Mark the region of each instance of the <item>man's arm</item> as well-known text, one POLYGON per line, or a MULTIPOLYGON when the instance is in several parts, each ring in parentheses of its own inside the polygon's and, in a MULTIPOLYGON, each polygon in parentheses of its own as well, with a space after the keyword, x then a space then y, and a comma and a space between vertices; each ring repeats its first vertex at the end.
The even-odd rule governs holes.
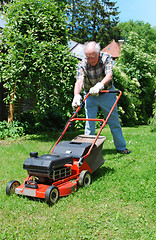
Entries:
POLYGON ((111 73, 110 73, 106 74, 106 76, 102 79, 101 84, 102 82, 103 86, 105 86, 112 80, 113 74, 111 73))
POLYGON ((75 84, 74 91, 74 96, 81 93, 81 92, 83 85, 83 80, 77 80, 75 84))

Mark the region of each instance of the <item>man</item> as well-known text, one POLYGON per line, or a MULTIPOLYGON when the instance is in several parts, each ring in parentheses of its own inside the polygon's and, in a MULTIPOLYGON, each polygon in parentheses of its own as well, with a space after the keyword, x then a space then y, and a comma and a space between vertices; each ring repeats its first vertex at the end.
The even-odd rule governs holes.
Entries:
MULTIPOLYGON (((77 79, 74 90, 74 96, 72 104, 72 107, 75 108, 79 106, 82 98, 80 94, 83 87, 86 95, 89 91, 90 94, 85 102, 85 108, 86 118, 96 118, 99 106, 103 112, 105 117, 107 116, 116 99, 116 95, 114 93, 110 94, 111 93, 98 94, 102 89, 109 90, 115 90, 113 83, 113 68, 112 59, 109 54, 100 52, 100 47, 98 43, 92 41, 92 42, 87 43, 85 47, 85 51, 86 59, 82 60, 78 65, 76 77, 77 79)), ((118 113, 116 106, 109 119, 108 118, 108 123, 111 130, 113 136, 114 144, 118 152, 125 154, 132 153, 126 147, 126 143, 122 133, 121 125, 120 125, 118 113)), ((86 121, 85 131, 85 135, 95 135, 95 121, 86 121)))

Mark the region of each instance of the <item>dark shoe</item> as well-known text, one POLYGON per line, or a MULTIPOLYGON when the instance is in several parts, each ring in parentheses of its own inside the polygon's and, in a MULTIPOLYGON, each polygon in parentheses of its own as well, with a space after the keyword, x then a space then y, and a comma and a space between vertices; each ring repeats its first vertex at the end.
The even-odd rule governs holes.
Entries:
POLYGON ((118 150, 116 151, 122 154, 129 154, 133 151, 131 151, 126 148, 126 149, 122 151, 118 150))

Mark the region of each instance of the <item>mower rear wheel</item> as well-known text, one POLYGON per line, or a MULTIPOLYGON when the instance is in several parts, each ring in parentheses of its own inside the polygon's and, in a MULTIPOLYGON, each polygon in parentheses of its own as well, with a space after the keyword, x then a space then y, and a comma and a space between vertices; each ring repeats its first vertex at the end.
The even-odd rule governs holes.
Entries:
POLYGON ((59 189, 54 185, 50 186, 49 186, 46 191, 45 195, 45 199, 48 204, 51 205, 55 204, 58 200, 59 198, 59 189))
POLYGON ((80 173, 79 177, 78 184, 80 187, 87 187, 91 184, 92 180, 92 177, 90 171, 86 170, 84 170, 80 173))
POLYGON ((15 188, 19 186, 20 184, 20 182, 18 181, 13 180, 11 181, 7 184, 6 190, 6 194, 9 195, 11 195, 15 193, 15 188))

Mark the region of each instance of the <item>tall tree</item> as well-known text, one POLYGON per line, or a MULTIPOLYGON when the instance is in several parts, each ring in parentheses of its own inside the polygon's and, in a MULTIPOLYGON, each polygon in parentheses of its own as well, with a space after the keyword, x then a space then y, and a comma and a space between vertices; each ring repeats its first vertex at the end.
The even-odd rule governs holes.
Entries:
POLYGON ((70 6, 68 14, 69 18, 69 25, 73 40, 84 43, 82 42, 93 40, 100 42, 102 47, 103 47, 110 42, 113 38, 116 39, 118 38, 119 32, 117 25, 118 23, 118 7, 115 6, 116 4, 117 3, 109 0, 89 0, 85 1, 81 0, 80 1, 74 0, 68 0, 68 3, 70 6))
POLYGON ((5 14, 7 18, 7 24, 2 35, 2 40, 0 43, 0 78, 3 82, 8 95, 6 99, 9 104, 9 110, 8 123, 13 120, 14 110, 15 104, 17 104, 18 100, 29 97, 34 95, 36 111, 44 112, 49 108, 55 107, 59 111, 67 111, 69 108, 72 95, 71 82, 74 81, 73 71, 75 59, 72 59, 67 48, 68 35, 62 3, 59 7, 56 2, 51 0, 14 0, 14 2, 9 4, 5 14))
POLYGON ((67 0, 69 7, 67 13, 68 19, 68 23, 69 31, 72 37, 72 39, 77 41, 79 38, 79 41, 77 42, 83 43, 85 38, 86 40, 87 38, 87 31, 88 19, 89 12, 88 11, 88 2, 84 0, 67 0))
POLYGON ((3 11, 4 5, 10 2, 12 0, 0 0, 0 11, 3 11))
POLYGON ((133 21, 131 20, 127 22, 123 22, 119 23, 120 33, 121 34, 121 38, 126 40, 130 35, 132 31, 138 34, 138 40, 141 40, 141 44, 144 49, 144 52, 146 52, 150 54, 152 53, 156 53, 156 27, 153 27, 153 29, 149 23, 145 23, 142 21, 133 21))

